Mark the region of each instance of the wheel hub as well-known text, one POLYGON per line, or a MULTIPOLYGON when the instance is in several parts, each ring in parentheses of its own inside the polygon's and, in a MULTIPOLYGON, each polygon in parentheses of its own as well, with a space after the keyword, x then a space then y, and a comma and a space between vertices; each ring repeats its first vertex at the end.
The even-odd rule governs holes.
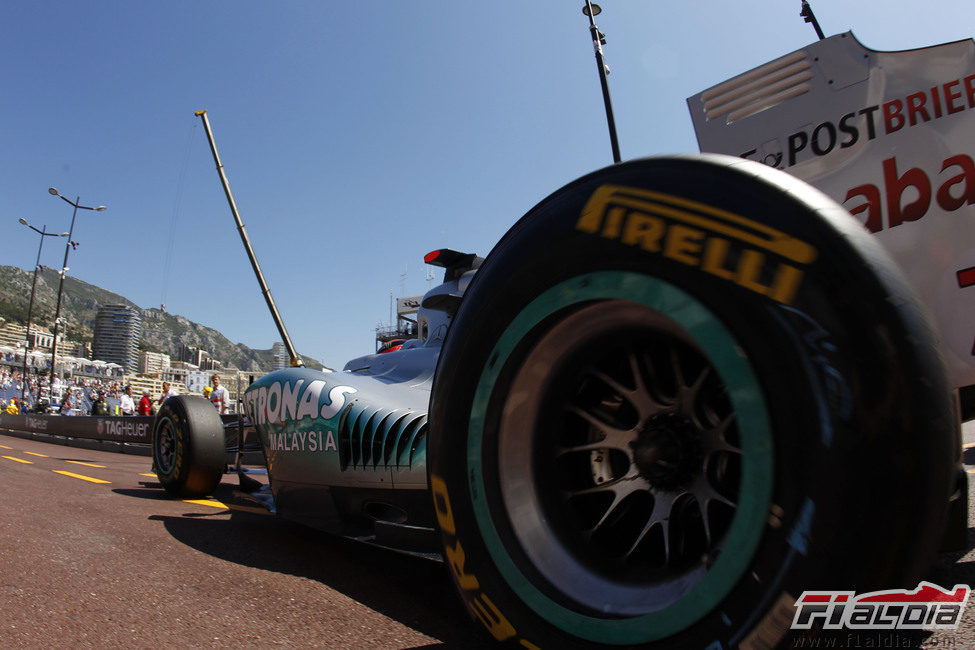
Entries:
POLYGON ((700 473, 703 463, 703 447, 699 430, 687 417, 679 414, 664 414, 655 416, 645 423, 636 439, 631 445, 633 452, 633 461, 641 475, 655 488, 670 491, 686 486, 700 473))
POLYGON ((168 473, 172 470, 175 459, 175 437, 171 425, 166 421, 160 428, 158 432, 156 465, 161 472, 168 473))

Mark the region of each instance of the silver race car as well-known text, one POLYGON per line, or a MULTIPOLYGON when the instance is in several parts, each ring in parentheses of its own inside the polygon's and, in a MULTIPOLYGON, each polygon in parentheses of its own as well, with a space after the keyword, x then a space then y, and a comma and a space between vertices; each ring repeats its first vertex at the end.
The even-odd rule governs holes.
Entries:
MULTIPOLYGON (((942 544, 964 534, 967 508, 955 383, 948 378, 936 334, 905 275, 879 241, 838 200, 774 166, 826 165, 831 157, 885 161, 883 137, 867 138, 863 106, 887 106, 878 75, 897 76, 877 55, 843 78, 843 87, 867 93, 821 119, 806 119, 805 144, 787 128, 777 145, 758 128, 729 140, 725 153, 631 160, 596 171, 557 190, 518 220, 485 258, 444 248, 424 258, 444 271, 443 283, 422 297, 415 338, 394 351, 355 358, 337 373, 293 367, 262 376, 241 397, 246 422, 226 428, 207 400, 184 395, 166 401, 155 420, 152 445, 157 476, 168 492, 184 497, 211 493, 224 473, 227 441, 242 451, 255 442, 266 460, 267 486, 241 473, 241 490, 285 518, 379 545, 442 556, 470 613, 496 640, 519 647, 771 647, 788 635, 797 597, 808 589, 870 590, 917 585, 942 544)), ((729 110, 698 109, 720 92, 690 100, 700 135, 719 122, 739 128, 750 119, 777 126, 773 99, 802 56, 720 87, 729 110), (741 105, 756 110, 728 118, 741 105)), ((972 41, 965 66, 938 83, 915 80, 919 90, 941 98, 943 121, 974 115, 972 41)), ((929 196, 961 209, 975 184, 970 175, 929 196)), ((827 65, 809 63, 798 84, 837 86, 827 65)), ((939 151, 932 155, 968 175, 971 152, 939 151)), ((836 45, 817 44, 819 62, 850 48, 847 37, 834 37, 836 45)), ((919 104, 906 93, 901 116, 921 120, 919 104)), ((869 224, 874 209, 847 205, 869 224)), ((847 178, 839 186, 867 185, 869 179, 847 178)), ((905 184, 905 162, 893 178, 905 184)))

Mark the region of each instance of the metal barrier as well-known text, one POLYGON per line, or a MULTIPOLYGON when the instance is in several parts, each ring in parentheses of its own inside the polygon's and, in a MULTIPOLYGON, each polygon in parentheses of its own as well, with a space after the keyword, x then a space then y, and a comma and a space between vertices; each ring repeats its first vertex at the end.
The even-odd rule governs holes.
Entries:
MULTIPOLYGON (((15 415, 0 413, 0 433, 81 447, 86 447, 144 455, 151 455, 150 447, 154 417, 150 416, 109 417, 91 416, 71 416, 32 414, 15 415)), ((224 425, 238 423, 238 415, 222 415, 224 425)), ((231 444, 236 448, 237 430, 228 431, 228 448, 231 444)))
POLYGON ((137 443, 150 444, 153 417, 102 417, 29 414, 18 415, 2 414, 0 418, 0 429, 25 433, 36 433, 48 435, 127 443, 137 443))

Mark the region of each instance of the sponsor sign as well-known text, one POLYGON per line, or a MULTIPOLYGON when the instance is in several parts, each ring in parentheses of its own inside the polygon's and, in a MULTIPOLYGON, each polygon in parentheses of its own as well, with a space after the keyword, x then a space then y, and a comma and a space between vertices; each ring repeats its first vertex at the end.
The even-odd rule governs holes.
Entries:
POLYGON ((146 443, 150 442, 153 417, 141 418, 125 417, 121 418, 96 418, 96 429, 103 439, 146 443))
POLYGON ((824 629, 877 630, 916 629, 957 629, 961 621, 971 590, 968 585, 956 585, 949 591, 931 583, 921 581, 915 590, 891 590, 871 592, 858 595, 847 591, 805 591, 795 602, 796 611, 791 625, 792 629, 809 629, 820 626, 824 629))
MULTIPOLYGON (((13 415, 0 413, 0 429, 19 432, 44 434, 72 438, 77 438, 116 442, 150 444, 154 419, 150 416, 108 417, 47 415, 13 415)), ((225 426, 238 424, 239 415, 224 415, 220 417, 225 426)), ((231 430, 231 440, 236 441, 236 430, 231 430)), ((324 446, 325 442, 318 440, 317 445, 324 446)), ((309 441, 305 444, 316 444, 309 441)))
POLYGON ((99 417, 48 415, 17 415, 1 414, 0 419, 0 428, 29 433, 39 433, 58 436, 131 443, 149 443, 151 439, 153 417, 99 417))
POLYGON ((967 40, 903 52, 877 52, 864 47, 849 32, 816 42, 687 99, 701 151, 736 155, 779 168, 816 186, 848 209, 888 249, 934 317, 942 338, 942 351, 953 387, 975 384, 975 102, 975 41, 967 40))
POLYGON ((205 387, 210 384, 210 373, 203 371, 188 371, 186 382, 187 391, 191 393, 202 393, 205 387))
POLYGON ((246 391, 243 401, 245 410, 250 419, 255 425, 274 424, 282 424, 310 419, 332 420, 346 404, 346 395, 357 393, 355 388, 343 385, 328 387, 325 381, 298 379, 294 381, 277 381, 265 385, 253 386, 246 391))
POLYGON ((772 228, 705 204, 653 191, 614 185, 603 185, 596 190, 587 202, 576 225, 579 230, 617 241, 701 270, 746 289, 785 304, 791 303, 801 284, 805 266, 816 260, 817 252, 812 246, 772 228))
POLYGON ((422 301, 423 295, 406 297, 397 298, 397 315, 400 316, 416 314, 422 301))

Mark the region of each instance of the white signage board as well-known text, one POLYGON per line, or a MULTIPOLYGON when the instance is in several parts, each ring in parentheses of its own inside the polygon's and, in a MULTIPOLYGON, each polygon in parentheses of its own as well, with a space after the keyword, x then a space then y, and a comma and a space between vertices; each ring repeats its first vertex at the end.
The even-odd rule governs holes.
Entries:
POLYGON ((930 311, 940 334, 950 380, 955 387, 975 384, 975 120, 975 40, 967 40, 904 52, 879 52, 867 49, 848 32, 817 42, 687 99, 701 151, 746 157, 786 171, 814 185, 845 206, 890 251, 930 311))
POLYGON ((205 387, 210 384, 210 373, 203 371, 189 371, 187 374, 186 384, 188 393, 202 393, 205 387))

